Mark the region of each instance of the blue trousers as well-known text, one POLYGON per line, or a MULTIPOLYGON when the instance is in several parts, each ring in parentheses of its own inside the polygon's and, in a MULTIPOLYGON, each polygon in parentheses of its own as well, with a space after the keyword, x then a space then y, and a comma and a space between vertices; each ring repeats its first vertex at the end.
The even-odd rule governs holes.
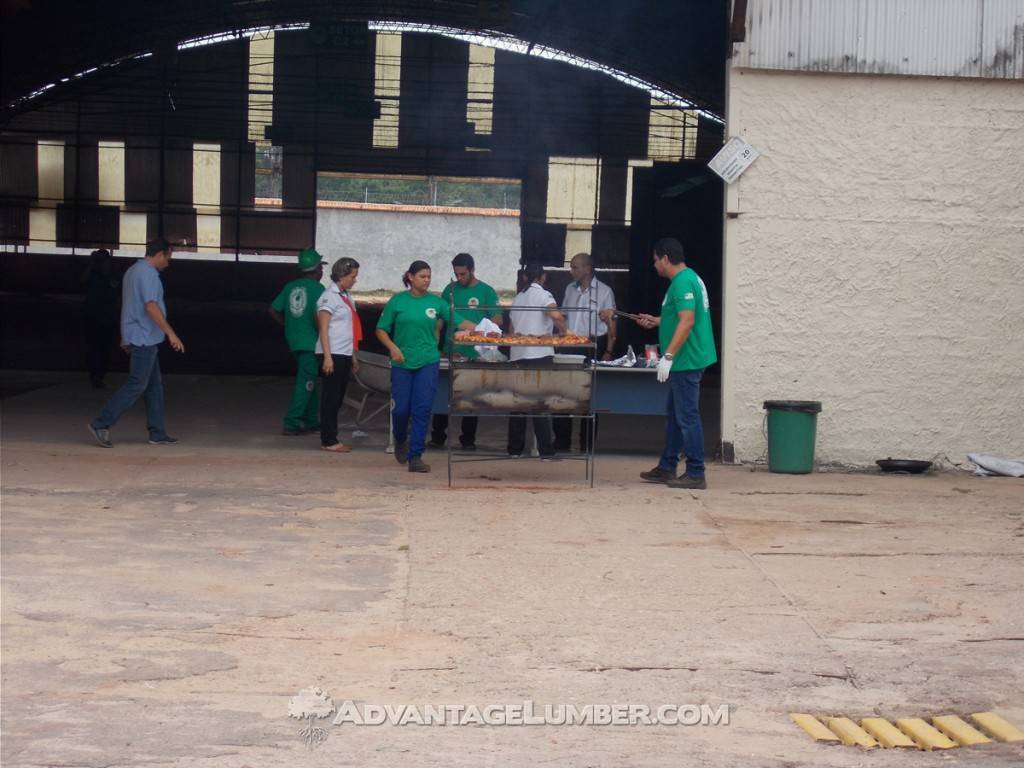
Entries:
POLYGON ((149 435, 151 439, 159 439, 166 436, 164 421, 164 396, 158 358, 159 345, 138 346, 129 344, 130 365, 128 381, 114 393, 92 424, 95 429, 110 429, 137 400, 140 396, 144 396, 149 435))
POLYGON ((408 455, 410 459, 421 456, 424 450, 438 379, 439 363, 433 363, 414 370, 396 367, 391 367, 391 393, 393 405, 393 433, 395 442, 400 444, 409 441, 408 455), (409 426, 411 416, 411 435, 409 426))
POLYGON ((697 370, 674 371, 669 374, 669 388, 664 451, 658 466, 675 473, 677 468, 680 454, 686 455, 686 475, 695 478, 703 478, 705 474, 704 453, 704 438, 699 406, 700 383, 704 369, 697 370))

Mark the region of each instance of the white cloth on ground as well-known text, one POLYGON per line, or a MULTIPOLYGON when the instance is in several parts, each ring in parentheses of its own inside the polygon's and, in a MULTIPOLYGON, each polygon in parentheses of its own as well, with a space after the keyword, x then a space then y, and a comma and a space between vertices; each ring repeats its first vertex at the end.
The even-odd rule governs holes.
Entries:
POLYGON ((967 458, 978 467, 974 474, 983 475, 1000 475, 1020 478, 1024 476, 1024 458, 1015 459, 980 453, 968 453, 967 458))

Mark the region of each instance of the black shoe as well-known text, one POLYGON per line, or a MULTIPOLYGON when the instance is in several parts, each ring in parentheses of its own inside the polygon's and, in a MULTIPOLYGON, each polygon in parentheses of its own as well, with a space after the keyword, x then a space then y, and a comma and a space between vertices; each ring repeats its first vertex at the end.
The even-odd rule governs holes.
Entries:
POLYGON ((475 443, 461 443, 461 449, 468 451, 474 451, 478 448, 475 443))
POLYGON ((308 433, 304 429, 298 428, 296 429, 284 428, 281 434, 284 436, 302 436, 308 433))
POLYGON ((431 440, 426 444, 429 449, 439 450, 443 450, 447 447, 444 441, 439 442, 435 440, 431 440))
POLYGON ((430 472, 430 466, 423 462, 420 456, 416 456, 408 459, 408 471, 416 473, 426 473, 430 472))
POLYGON ((394 447, 394 457, 399 464, 405 464, 408 460, 408 441, 400 443, 396 443, 394 447))
POLYGON ((675 479, 667 482, 668 487, 680 489, 703 490, 707 488, 707 484, 704 477, 697 478, 685 474, 675 479))
POLYGON ((150 438, 148 442, 152 445, 168 445, 175 444, 179 442, 177 438, 172 437, 168 435, 164 435, 163 437, 157 438, 150 438))
POLYGON ((113 445, 109 438, 110 431, 107 427, 102 429, 93 427, 90 423, 87 427, 99 445, 105 448, 112 448, 113 445))
POLYGON ((543 455, 539 458, 543 462, 556 462, 561 460, 556 454, 551 454, 549 455, 543 455))
POLYGON ((662 483, 668 483, 676 479, 674 472, 668 470, 657 466, 651 470, 640 473, 642 479, 649 482, 662 483))

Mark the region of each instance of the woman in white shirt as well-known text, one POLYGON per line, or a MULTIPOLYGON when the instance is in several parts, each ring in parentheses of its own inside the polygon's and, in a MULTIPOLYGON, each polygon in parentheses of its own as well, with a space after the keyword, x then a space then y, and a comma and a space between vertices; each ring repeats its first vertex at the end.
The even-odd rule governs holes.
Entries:
MULTIPOLYGON (((518 336, 551 336, 556 326, 561 334, 566 334, 566 322, 552 294, 544 288, 546 277, 542 264, 531 263, 524 266, 520 275, 524 287, 515 297, 509 314, 512 333, 518 336)), ((552 362, 554 348, 550 346, 523 346, 511 345, 510 350, 510 360, 514 362, 520 361, 528 365, 546 365, 552 362)), ((546 416, 533 416, 532 421, 541 460, 550 460, 554 458, 554 450, 550 419, 546 416)), ((509 454, 516 457, 521 456, 525 449, 526 419, 523 415, 509 418, 507 450, 509 454)))
POLYGON ((317 303, 317 320, 319 335, 315 350, 322 373, 320 413, 321 427, 321 450, 339 453, 351 452, 351 448, 338 441, 338 413, 342 404, 351 371, 359 369, 356 354, 362 333, 354 302, 348 293, 356 282, 359 266, 358 261, 344 256, 332 265, 330 277, 331 285, 323 293, 317 303))

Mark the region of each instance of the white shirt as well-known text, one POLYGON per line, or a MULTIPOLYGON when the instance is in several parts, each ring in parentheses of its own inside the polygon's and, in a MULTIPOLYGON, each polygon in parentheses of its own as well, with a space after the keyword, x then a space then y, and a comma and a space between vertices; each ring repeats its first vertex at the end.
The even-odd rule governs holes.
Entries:
MULTIPOLYGON (((554 335, 554 322, 547 312, 534 309, 517 311, 517 308, 535 307, 554 308, 557 304, 552 294, 534 281, 525 291, 518 294, 513 301, 510 316, 512 331, 515 335, 546 336, 554 335)), ((552 356, 555 352, 553 346, 522 346, 512 345, 510 349, 510 360, 532 359, 552 356)))
POLYGON ((578 282, 572 282, 566 288, 562 307, 571 310, 578 307, 584 309, 589 305, 591 311, 570 311, 564 312, 569 332, 577 335, 598 337, 608 334, 608 326, 598 315, 605 310, 616 308, 614 293, 610 287, 594 277, 589 288, 584 291, 578 282))
MULTIPOLYGON (((353 327, 352 310, 342 297, 337 284, 331 284, 321 295, 317 302, 317 318, 321 311, 327 312, 331 315, 328 327, 330 354, 351 356, 353 352, 353 327)), ((323 348, 318 336, 314 353, 323 354, 323 348)))

